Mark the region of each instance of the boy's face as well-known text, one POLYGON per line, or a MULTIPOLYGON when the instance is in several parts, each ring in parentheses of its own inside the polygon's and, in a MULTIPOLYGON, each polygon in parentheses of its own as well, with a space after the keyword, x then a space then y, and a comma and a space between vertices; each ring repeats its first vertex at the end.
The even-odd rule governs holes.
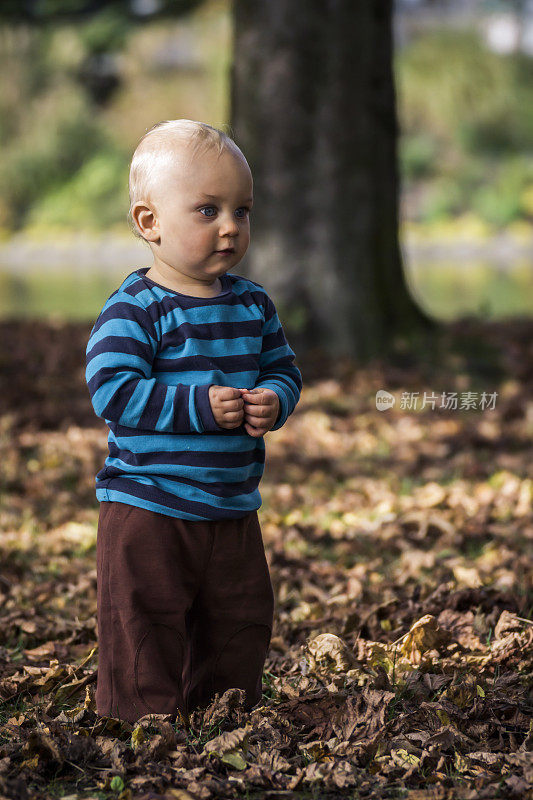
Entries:
POLYGON ((154 265, 162 274, 170 275, 169 269, 189 278, 187 283, 198 281, 208 284, 232 268, 242 259, 248 248, 250 239, 249 211, 253 201, 253 184, 250 170, 244 158, 225 149, 219 156, 212 148, 191 160, 186 149, 176 151, 176 164, 158 179, 153 197, 154 213, 148 212, 149 232, 142 231, 150 243, 154 258, 154 265), (219 252, 226 248, 234 249, 230 254, 219 252))

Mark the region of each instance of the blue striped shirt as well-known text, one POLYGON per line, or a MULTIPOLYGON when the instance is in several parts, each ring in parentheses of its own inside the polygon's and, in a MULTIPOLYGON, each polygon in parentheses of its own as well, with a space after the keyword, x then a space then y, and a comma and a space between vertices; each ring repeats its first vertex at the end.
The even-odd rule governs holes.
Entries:
POLYGON ((208 398, 209 385, 251 388, 260 386, 274 390, 281 404, 273 430, 281 428, 298 403, 303 381, 273 303, 261 284, 228 272, 221 277, 222 291, 216 297, 196 298, 159 285, 146 276, 147 266, 131 272, 105 303, 91 331, 86 350, 86 379, 94 411, 108 423, 108 454, 103 468, 96 475, 96 499, 122 502, 175 517, 193 520, 213 520, 242 517, 262 505, 258 485, 264 470, 265 454, 264 437, 251 437, 242 425, 232 429, 221 428, 215 421, 208 398))

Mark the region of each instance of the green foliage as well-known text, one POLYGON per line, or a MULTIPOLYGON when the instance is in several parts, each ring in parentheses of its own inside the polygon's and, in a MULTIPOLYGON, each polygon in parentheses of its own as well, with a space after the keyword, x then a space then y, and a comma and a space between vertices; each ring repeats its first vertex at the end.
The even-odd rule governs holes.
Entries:
POLYGON ((122 792, 124 788, 124 783, 121 777, 116 775, 111 779, 110 786, 111 790, 118 793, 122 792))
POLYGON ((89 53, 105 53, 122 49, 126 42, 131 28, 124 17, 123 10, 109 5, 97 14, 90 17, 80 28, 80 40, 89 53))
POLYGON ((432 174, 436 171, 436 159, 438 151, 438 146, 435 140, 424 132, 410 136, 406 136, 401 144, 399 155, 403 174, 414 179, 432 174))
POLYGON ((485 48, 476 32, 442 28, 421 36, 399 54, 397 63, 403 127, 410 133, 418 133, 422 130, 444 143, 454 143, 474 153, 481 151, 492 153, 530 145, 533 138, 533 61, 524 55, 500 55, 485 48))
POLYGON ((441 177, 432 182, 428 196, 423 204, 422 219, 427 222, 431 222, 451 216, 459 212, 462 208, 462 194, 461 187, 458 182, 447 176, 441 177))
MULTIPOLYGON (((0 9, 0 19, 18 20, 22 19, 28 22, 38 23, 43 22, 54 22, 68 18, 77 18, 110 10, 123 22, 135 18, 135 13, 132 8, 132 4, 126 0, 39 0, 38 2, 22 3, 18 0, 3 0, 0 9)), ((203 0, 161 0, 147 16, 153 18, 176 17, 189 11, 200 4, 203 0)))
POLYGON ((0 93, 0 140, 2 144, 0 159, 0 227, 10 231, 24 227, 27 212, 33 202, 64 182, 94 153, 105 145, 106 139, 101 121, 96 117, 89 101, 65 72, 52 67, 53 58, 50 49, 56 38, 23 27, 3 30, 0 51, 0 68, 4 77, 3 89, 0 93))
POLYGON ((499 228, 520 219, 529 219, 533 213, 533 159, 531 155, 533 136, 533 59, 522 54, 501 55, 487 49, 476 31, 441 28, 420 36, 398 53, 396 62, 400 117, 402 132, 399 149, 401 171, 407 184, 418 182, 420 200, 414 216, 422 222, 433 223, 471 212, 490 227, 499 228))
MULTIPOLYGON (((175 20, 183 14, 202 5, 196 0, 162 3, 154 23, 144 20, 140 27, 128 3, 92 4, 88 15, 86 0, 42 0, 30 11, 35 17, 54 24, 32 25, 11 21, 0 28, 0 234, 5 236, 28 227, 103 230, 118 223, 127 234, 127 168, 133 147, 148 127, 160 119, 191 115, 217 124, 223 118, 227 80, 229 13, 227 5, 215 4, 214 14, 199 14, 197 19, 174 24, 177 31, 190 29, 191 35, 200 35, 206 55, 206 73, 170 68, 165 76, 150 66, 160 46, 166 46, 173 32, 161 17, 175 20), (106 61, 100 57, 110 54, 110 74, 105 73, 106 61), (188 114, 185 110, 193 96, 195 111, 188 114)), ((0 14, 13 20, 18 8, 8 6, 0 14)))
POLYGON ((27 128, 7 145, 0 163, 0 225, 15 229, 23 226, 27 210, 36 198, 64 182, 83 161, 103 144, 103 137, 97 125, 91 117, 79 94, 67 92, 71 105, 67 106, 65 95, 60 91, 54 98, 49 96, 47 100, 54 99, 59 100, 55 115, 47 103, 34 103, 35 115, 32 126, 27 128))
MULTIPOLYGON (((162 42, 158 24, 144 26, 141 39, 126 3, 101 4, 92 14, 78 16, 86 6, 85 0, 47 0, 36 7, 39 17, 54 20, 54 25, 35 26, 5 25, 0 34, 0 143, 0 230, 11 232, 25 227, 104 230, 111 225, 127 223, 127 162, 137 135, 151 122, 170 117, 168 102, 180 107, 189 103, 190 93, 205 96, 205 108, 214 107, 213 98, 226 94, 227 51, 214 27, 209 28, 210 78, 151 75, 148 55, 162 42), (86 68, 96 55, 123 53, 117 90, 102 108, 94 103, 86 68), (147 109, 138 99, 147 97, 147 109)), ((412 217, 423 223, 438 223, 466 213, 476 214, 482 223, 496 228, 533 217, 533 59, 520 54, 500 55, 487 50, 476 31, 440 29, 423 34, 397 53, 396 59, 399 111, 402 133, 399 150, 401 172, 407 185, 416 183, 416 202, 410 206, 412 217)), ((180 2, 171 11, 164 2, 161 13, 177 15, 198 3, 180 2)), ((176 109, 173 116, 188 115, 176 109)), ((222 20, 226 10, 216 10, 222 20)), ((198 110, 197 118, 208 118, 198 110)))
POLYGON ((472 206, 484 220, 497 226, 504 226, 520 216, 522 211, 522 195, 529 182, 533 183, 533 162, 520 157, 516 157, 503 162, 491 181, 481 186, 472 198, 472 206))
POLYGON ((530 188, 533 184, 533 160, 523 156, 513 156, 496 163, 491 160, 482 161, 478 159, 472 160, 463 174, 456 175, 448 173, 434 178, 429 185, 420 212, 421 221, 431 223, 447 219, 456 215, 472 211, 482 220, 494 228, 501 228, 521 217, 528 217, 531 213, 531 202, 528 198, 530 188))
POLYGON ((129 204, 127 191, 129 162, 127 155, 119 152, 105 150, 90 158, 71 178, 50 192, 34 205, 28 216, 28 225, 33 228, 70 228, 92 230, 102 227, 109 227, 118 222, 125 222, 129 204))

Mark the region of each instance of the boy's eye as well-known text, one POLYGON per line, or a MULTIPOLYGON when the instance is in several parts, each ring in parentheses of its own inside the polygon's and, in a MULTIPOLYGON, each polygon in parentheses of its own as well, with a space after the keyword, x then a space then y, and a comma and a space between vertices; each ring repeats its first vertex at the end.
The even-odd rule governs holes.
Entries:
MULTIPOLYGON (((211 219, 215 215, 217 210, 215 206, 205 206, 199 209, 201 213, 205 212, 209 212, 213 211, 213 213, 207 213, 203 215, 211 219)), ((252 210, 248 207, 244 206, 245 207, 239 207, 236 211, 238 218, 245 218, 247 213, 248 213, 252 210), (244 213, 238 213, 242 211, 244 213)))

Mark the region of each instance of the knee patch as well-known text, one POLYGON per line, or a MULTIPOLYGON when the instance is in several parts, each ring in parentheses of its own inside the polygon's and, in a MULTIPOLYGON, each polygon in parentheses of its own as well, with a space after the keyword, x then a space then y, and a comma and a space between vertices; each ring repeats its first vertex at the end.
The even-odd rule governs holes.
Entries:
POLYGON ((143 634, 135 652, 134 675, 135 693, 151 713, 173 713, 177 707, 183 708, 182 683, 182 670, 184 655, 184 640, 179 630, 173 626, 155 621, 143 634))
POLYGON ((260 701, 262 693, 262 673, 271 637, 271 629, 267 624, 249 623, 240 627, 230 635, 216 657, 212 673, 213 693, 217 692, 221 693, 230 688, 240 688, 246 691, 247 699, 247 704, 251 706, 260 701))

